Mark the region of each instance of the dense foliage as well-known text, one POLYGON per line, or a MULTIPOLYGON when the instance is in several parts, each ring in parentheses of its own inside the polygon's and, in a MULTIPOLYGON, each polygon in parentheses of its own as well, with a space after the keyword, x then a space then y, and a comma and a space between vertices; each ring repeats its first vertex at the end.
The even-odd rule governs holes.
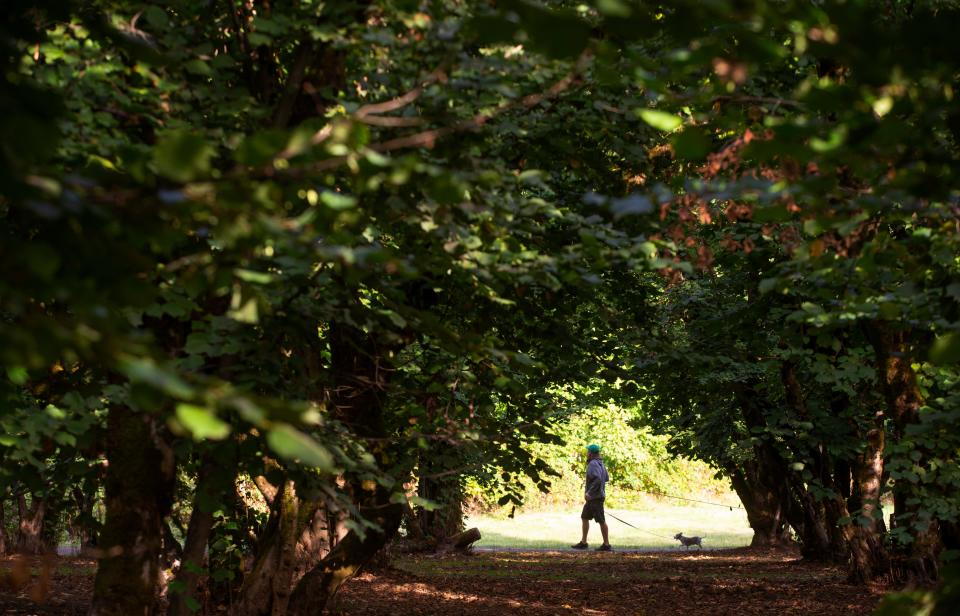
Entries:
POLYGON ((9 2, 0 26, 0 342, 3 499, 18 503, 17 549, 36 552, 68 530, 94 546, 100 559, 93 609, 96 614, 150 613, 162 593, 172 614, 238 601, 240 613, 313 613, 405 525, 410 532, 444 536, 457 529, 464 481, 473 478, 502 493, 501 504, 520 504, 530 482, 546 490, 557 471, 541 454, 570 408, 644 405, 644 422, 672 436, 672 451, 713 464, 734 483, 761 543, 799 541, 806 557, 846 562, 855 581, 890 573, 901 579, 934 579, 945 550, 958 550, 957 363, 960 359, 960 195, 956 186, 960 124, 956 102, 958 9, 950 2, 636 2, 430 1, 121 3, 103 2, 9 2), (890 494, 895 507, 888 529, 879 505, 890 494), (175 569, 175 579, 161 585, 160 567, 175 569))

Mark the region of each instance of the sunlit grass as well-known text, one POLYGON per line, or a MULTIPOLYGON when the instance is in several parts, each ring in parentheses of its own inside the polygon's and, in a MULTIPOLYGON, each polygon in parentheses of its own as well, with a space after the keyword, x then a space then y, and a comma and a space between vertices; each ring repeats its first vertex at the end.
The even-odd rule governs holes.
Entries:
MULTIPOLYGON (((731 548, 748 546, 752 536, 744 510, 709 506, 690 507, 661 504, 645 510, 606 509, 611 543, 617 549, 653 549, 676 548, 681 544, 672 538, 677 532, 704 537, 704 548, 731 548), (612 518, 611 513, 638 528, 632 528, 612 518)), ((572 508, 559 511, 518 512, 513 519, 479 515, 471 516, 467 525, 479 528, 482 538, 476 545, 480 547, 556 549, 568 548, 580 538, 580 508, 572 508)), ((602 543, 599 526, 592 522, 588 540, 592 547, 602 543)))

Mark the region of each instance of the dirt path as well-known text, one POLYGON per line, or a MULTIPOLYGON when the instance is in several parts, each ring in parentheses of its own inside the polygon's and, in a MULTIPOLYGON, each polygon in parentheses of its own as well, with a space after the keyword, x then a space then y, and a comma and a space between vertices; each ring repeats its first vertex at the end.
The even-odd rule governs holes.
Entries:
MULTIPOLYGON (((568 551, 481 551, 467 556, 396 558, 391 568, 362 574, 346 584, 334 601, 330 612, 341 616, 406 615, 472 616, 513 614, 526 615, 585 614, 594 616, 765 615, 869 615, 888 588, 880 584, 864 587, 845 585, 840 569, 800 562, 795 552, 736 549, 685 553, 677 550, 600 553, 568 551)), ((28 560, 0 559, 0 615, 44 616, 86 614, 96 563, 81 558, 58 558, 28 560)))
POLYGON ((350 616, 400 614, 481 615, 521 614, 526 615, 576 614, 657 616, 664 615, 869 615, 888 588, 878 584, 867 587, 845 585, 840 569, 800 562, 797 553, 740 549, 690 553, 671 551, 596 554, 569 551, 547 552, 480 552, 467 557, 400 559, 391 570, 363 574, 344 588, 335 601, 333 613, 350 616))

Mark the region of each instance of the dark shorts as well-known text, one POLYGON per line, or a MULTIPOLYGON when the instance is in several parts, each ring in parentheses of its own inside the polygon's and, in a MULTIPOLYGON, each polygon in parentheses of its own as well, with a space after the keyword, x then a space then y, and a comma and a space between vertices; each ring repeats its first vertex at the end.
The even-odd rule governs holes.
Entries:
POLYGON ((584 505, 581 515, 581 519, 591 520, 592 519, 601 524, 605 523, 604 506, 604 498, 597 498, 599 499, 588 500, 584 505))

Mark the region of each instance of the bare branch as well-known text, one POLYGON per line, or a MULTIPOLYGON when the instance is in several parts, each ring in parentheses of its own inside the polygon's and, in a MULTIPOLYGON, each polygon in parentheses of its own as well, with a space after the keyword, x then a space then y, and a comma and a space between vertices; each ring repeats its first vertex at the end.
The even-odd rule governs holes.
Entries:
POLYGON ((439 81, 443 83, 446 79, 445 66, 441 65, 424 79, 417 87, 402 95, 384 102, 368 104, 360 107, 354 114, 356 118, 360 119, 370 115, 386 113, 394 111, 406 106, 418 99, 426 86, 430 85, 439 81))
POLYGON ((366 124, 387 127, 402 127, 419 126, 425 122, 424 118, 420 117, 383 117, 375 116, 367 116, 357 117, 357 120, 366 124))

